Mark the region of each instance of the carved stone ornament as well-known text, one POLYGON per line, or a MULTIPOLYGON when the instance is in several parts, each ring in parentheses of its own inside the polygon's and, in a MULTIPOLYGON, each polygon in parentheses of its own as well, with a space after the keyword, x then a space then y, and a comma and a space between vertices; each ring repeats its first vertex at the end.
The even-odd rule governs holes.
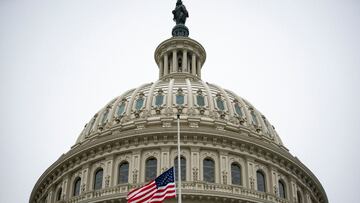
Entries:
POLYGON ((137 183, 138 171, 139 170, 135 169, 133 171, 133 183, 136 184, 137 183))
POLYGON ((221 172, 223 173, 222 178, 223 176, 223 184, 227 184, 227 172, 225 171, 221 172))
POLYGON ((189 122, 189 127, 194 128, 198 128, 199 127, 198 122, 189 122))
POLYGON ((105 178, 105 187, 109 187, 110 183, 110 175, 107 175, 105 178))
POLYGON ((85 192, 86 186, 86 184, 82 184, 81 187, 81 191, 84 192, 85 192))
POLYGON ((170 128, 171 126, 171 122, 163 122, 162 125, 162 127, 166 128, 170 128))
POLYGON ((193 171, 193 177, 194 181, 197 181, 198 179, 198 168, 195 168, 194 166, 193 171))
POLYGON ((252 177, 249 178, 250 182, 250 186, 252 190, 253 189, 254 191, 255 187, 255 179, 252 177))

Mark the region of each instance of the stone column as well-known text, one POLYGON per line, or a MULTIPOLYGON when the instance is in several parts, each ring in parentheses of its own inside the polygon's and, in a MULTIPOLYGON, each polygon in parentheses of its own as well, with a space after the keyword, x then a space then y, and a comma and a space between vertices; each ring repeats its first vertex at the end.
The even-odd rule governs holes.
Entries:
POLYGON ((132 163, 131 170, 130 174, 132 174, 129 178, 129 183, 139 183, 140 179, 140 168, 141 150, 137 150, 133 152, 132 157, 132 163))
POLYGON ((297 186, 296 181, 292 178, 288 179, 290 180, 290 185, 289 198, 290 202, 296 202, 297 198, 297 186))
POLYGON ((270 177, 271 175, 270 180, 270 193, 275 194, 277 197, 278 195, 278 188, 277 181, 278 183, 277 173, 271 166, 270 169, 270 177))
POLYGON ((50 203, 55 202, 57 197, 56 198, 57 193, 56 195, 56 191, 55 189, 57 188, 53 189, 55 188, 51 188, 51 190, 50 188, 47 196, 46 201, 48 203, 50 203), (54 196, 56 197, 53 197, 54 196))
POLYGON ((306 191, 304 194, 305 194, 303 198, 302 196, 303 200, 301 200, 305 203, 312 203, 311 197, 309 192, 306 191))
POLYGON ((162 148, 161 149, 161 160, 160 158, 161 162, 161 173, 162 173, 168 169, 170 165, 170 148, 168 147, 164 147, 162 148))
POLYGON ((164 69, 163 62, 164 61, 160 60, 159 65, 159 78, 163 76, 164 74, 164 69))
POLYGON ((228 162, 228 153, 223 151, 219 151, 220 157, 220 183, 223 184, 231 184, 230 181, 230 175, 231 175, 229 171, 228 162))
POLYGON ((191 149, 191 167, 191 171, 190 180, 193 181, 199 181, 200 179, 200 171, 199 166, 200 160, 200 149, 195 147, 194 147, 192 148, 191 149))
POLYGON ((187 50, 183 50, 182 66, 182 72, 188 72, 187 63, 187 50))
POLYGON ((169 68, 168 59, 168 55, 166 52, 164 55, 164 65, 163 63, 164 69, 164 75, 170 74, 168 72, 169 68))
POLYGON ((104 184, 105 188, 110 187, 111 185, 112 180, 113 178, 112 173, 113 163, 114 157, 113 156, 109 156, 109 158, 108 156, 105 162, 104 175, 104 184))
POLYGON ((187 73, 190 73, 191 74, 190 68, 191 66, 191 60, 192 59, 188 58, 187 63, 187 73))
POLYGON ((62 185, 62 199, 66 201, 69 199, 70 195, 68 194, 72 193, 68 190, 70 190, 69 184, 70 186, 70 181, 69 181, 70 179, 68 175, 66 175, 63 180, 62 185))
POLYGON ((173 68, 172 72, 177 72, 178 67, 177 56, 177 50, 173 50, 173 54, 172 59, 173 65, 172 69, 173 68))
POLYGON ((256 182, 256 174, 253 160, 249 159, 246 160, 247 166, 247 177, 245 177, 247 181, 246 180, 246 184, 247 184, 249 189, 253 189, 253 190, 257 189, 257 186, 255 180, 256 182))
POLYGON ((197 68, 196 63, 196 57, 195 53, 192 53, 192 63, 191 64, 192 70, 191 74, 195 76, 196 76, 196 66, 197 68))
POLYGON ((201 62, 199 59, 197 62, 197 76, 200 77, 201 77, 201 62))
POLYGON ((258 118, 259 125, 260 125, 262 129, 263 135, 267 135, 265 134, 267 133, 271 134, 270 133, 269 129, 268 129, 266 124, 265 123, 264 119, 262 115, 261 114, 259 120, 258 118))
POLYGON ((89 172, 90 170, 90 166, 91 165, 87 164, 83 166, 82 171, 82 175, 80 176, 81 180, 80 193, 81 194, 86 191, 89 191, 90 187, 88 183, 90 182, 89 172))

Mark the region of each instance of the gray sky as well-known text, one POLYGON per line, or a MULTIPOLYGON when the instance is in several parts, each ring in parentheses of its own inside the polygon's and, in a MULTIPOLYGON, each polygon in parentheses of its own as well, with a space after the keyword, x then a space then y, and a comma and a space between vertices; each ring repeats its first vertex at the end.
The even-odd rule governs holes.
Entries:
MULTIPOLYGON (((297 1, 275 0, 250 0, 196 1, 184 0, 190 15, 187 24, 190 30, 190 37, 202 43, 207 52, 207 60, 203 68, 202 79, 231 90, 249 101, 263 113, 276 128, 286 147, 296 156, 318 177, 326 191, 330 202, 358 202, 359 169, 360 119, 359 95, 360 77, 360 1, 306 0, 297 1)), ((31 191, 38 177, 62 154, 69 150, 84 126, 97 111, 113 98, 130 89, 145 83, 157 80, 158 72, 153 56, 156 46, 162 41, 170 37, 173 24, 171 11, 177 1, 161 0, 154 1, 144 0, 64 0, 60 1, 40 0, 0 0, 0 157, 0 202, 13 203, 27 202, 31 191)))

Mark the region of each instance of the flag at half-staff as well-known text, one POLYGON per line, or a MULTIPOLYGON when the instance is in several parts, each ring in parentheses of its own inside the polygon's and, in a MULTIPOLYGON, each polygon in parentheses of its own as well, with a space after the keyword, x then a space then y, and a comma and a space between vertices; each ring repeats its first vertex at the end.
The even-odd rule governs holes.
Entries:
POLYGON ((130 203, 161 203, 163 200, 171 198, 175 198, 176 194, 174 176, 174 168, 172 167, 166 171, 159 176, 154 180, 145 185, 140 188, 135 189, 129 192, 127 196, 127 202, 130 203))

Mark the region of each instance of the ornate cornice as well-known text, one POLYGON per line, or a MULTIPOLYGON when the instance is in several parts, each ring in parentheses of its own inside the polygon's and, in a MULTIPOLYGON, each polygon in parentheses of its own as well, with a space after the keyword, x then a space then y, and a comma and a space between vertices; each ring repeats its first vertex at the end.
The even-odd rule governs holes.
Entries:
MULTIPOLYGON (((192 127, 182 127, 183 147, 200 147, 200 149, 211 149, 216 150, 220 148, 225 152, 245 155, 268 165, 273 165, 282 170, 293 177, 322 198, 327 202, 326 196, 321 196, 325 193, 320 183, 311 171, 296 158, 292 156, 289 152, 274 144, 264 142, 256 133, 242 130, 238 132, 223 131, 219 132, 209 127, 200 127, 194 132, 192 127)), ((118 130, 114 130, 100 133, 96 138, 80 145, 72 149, 68 152, 60 157, 54 164, 49 167, 39 179, 34 188, 31 195, 31 200, 39 192, 44 191, 53 184, 54 181, 74 170, 81 165, 91 162, 100 157, 121 152, 129 152, 135 149, 141 149, 145 150, 149 148, 172 147, 176 147, 176 131, 175 127, 170 127, 166 128, 160 127, 154 127, 138 130, 130 130, 122 132, 118 130)))

